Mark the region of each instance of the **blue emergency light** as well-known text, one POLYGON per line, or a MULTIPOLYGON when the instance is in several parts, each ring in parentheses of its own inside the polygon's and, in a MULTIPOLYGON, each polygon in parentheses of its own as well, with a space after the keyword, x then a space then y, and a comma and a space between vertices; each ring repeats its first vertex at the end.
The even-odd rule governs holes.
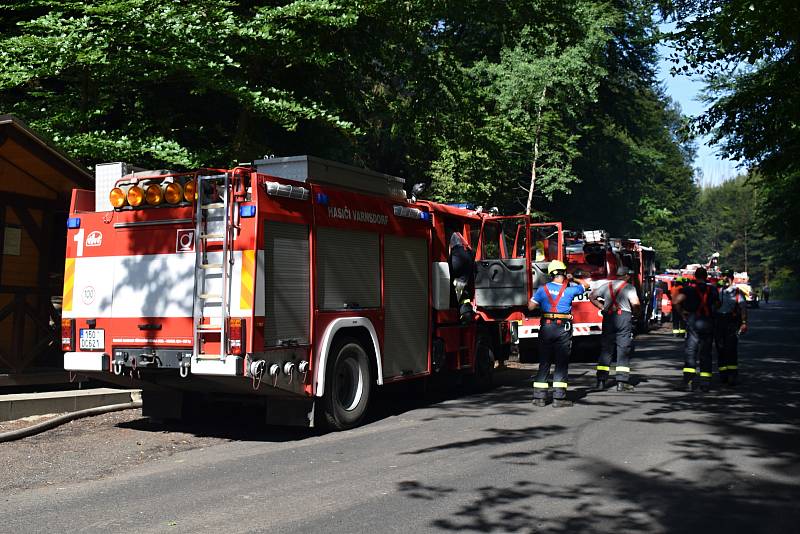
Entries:
POLYGON ((240 217, 245 218, 250 218, 256 215, 256 205, 240 205, 240 217))
POLYGON ((329 201, 328 196, 324 193, 317 192, 315 196, 315 200, 317 204, 323 205, 327 205, 329 201))
POLYGON ((71 217, 67 219, 67 228, 70 229, 76 229, 80 228, 80 222, 81 222, 80 218, 76 217, 71 217))
POLYGON ((431 214, 428 212, 421 212, 419 218, 424 221, 429 222, 431 221, 431 214))

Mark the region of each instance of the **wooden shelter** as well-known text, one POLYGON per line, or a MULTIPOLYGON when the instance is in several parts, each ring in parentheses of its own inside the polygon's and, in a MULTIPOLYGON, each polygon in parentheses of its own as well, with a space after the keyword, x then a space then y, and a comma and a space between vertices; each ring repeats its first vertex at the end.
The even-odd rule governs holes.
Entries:
POLYGON ((55 148, 16 117, 9 115, 0 115, 0 253, 0 382, 0 386, 25 382, 12 377, 33 371, 55 371, 62 368, 60 348, 60 299, 62 292, 67 216, 72 188, 94 189, 93 178, 89 172, 55 148))

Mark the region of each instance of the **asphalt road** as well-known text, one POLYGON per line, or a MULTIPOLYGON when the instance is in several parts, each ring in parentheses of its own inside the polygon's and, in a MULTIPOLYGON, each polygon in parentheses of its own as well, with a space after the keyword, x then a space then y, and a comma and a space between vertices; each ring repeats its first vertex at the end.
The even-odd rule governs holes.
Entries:
MULTIPOLYGON (((196 428, 197 439, 211 435, 232 440, 180 452, 97 478, 18 490, 0 497, 0 532, 40 532, 451 532, 743 532, 787 533, 800 531, 800 371, 798 367, 800 308, 798 304, 775 303, 751 314, 751 332, 742 339, 740 370, 743 382, 733 391, 717 387, 706 396, 679 391, 682 343, 663 333, 639 337, 633 368, 640 382, 635 393, 593 392, 592 364, 572 365, 570 380, 573 409, 535 408, 530 404, 532 367, 505 370, 498 376, 501 386, 482 395, 428 393, 422 401, 406 390, 383 394, 370 424, 349 432, 326 434, 280 429, 250 432, 228 426, 196 428)), ((138 431, 163 432, 158 426, 143 426, 138 431)))

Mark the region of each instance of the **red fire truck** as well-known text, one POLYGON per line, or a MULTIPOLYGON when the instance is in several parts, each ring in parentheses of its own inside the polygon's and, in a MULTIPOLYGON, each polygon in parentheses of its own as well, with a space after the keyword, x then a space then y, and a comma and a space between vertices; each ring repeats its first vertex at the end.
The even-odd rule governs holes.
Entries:
MULTIPOLYGON (((555 258, 566 262, 570 272, 582 271, 587 275, 592 289, 598 285, 617 278, 617 268, 623 265, 632 268, 637 275, 634 280, 644 311, 638 329, 645 332, 650 322, 656 318, 655 287, 655 255, 653 249, 642 246, 639 240, 609 238, 604 230, 584 231, 562 230, 561 223, 543 223, 535 226, 538 235, 531 240, 535 247, 532 277, 534 289, 549 280, 546 274, 547 264, 555 258)), ((602 329, 602 314, 589 300, 589 294, 585 293, 574 300, 572 314, 574 318, 573 331, 575 346, 583 344, 596 349, 602 329)), ((535 347, 540 321, 538 317, 525 317, 519 326, 518 336, 523 353, 535 347)))
POLYGON ((635 283, 643 312, 639 316, 637 328, 639 332, 646 332, 651 324, 657 320, 657 313, 660 302, 656 302, 656 266, 654 249, 642 245, 640 239, 621 239, 612 241, 612 247, 616 250, 622 264, 632 269, 636 273, 635 283))
MULTIPOLYGON (((361 423, 374 388, 383 384, 426 377, 441 370, 464 373, 479 385, 490 385, 496 353, 508 353, 516 326, 492 309, 518 301, 523 305, 531 289, 519 272, 531 265, 523 242, 509 243, 506 233, 490 233, 511 224, 473 210, 406 198, 403 179, 307 156, 266 159, 230 170, 205 169, 193 172, 137 171, 121 163, 97 166, 97 192, 77 190, 72 194, 61 327, 65 369, 109 382, 143 388, 143 414, 163 418, 180 418, 184 405, 222 393, 227 399, 243 399, 264 409, 267 423, 312 425, 320 423, 337 430, 361 423), (475 321, 460 321, 448 266, 449 237, 459 231, 479 254, 475 291, 479 312, 475 321)), ((528 221, 517 218, 517 236, 528 236, 528 221)))
MULTIPOLYGON (((560 222, 532 224, 532 242, 534 250, 531 254, 534 259, 532 263, 532 286, 534 290, 548 281, 547 268, 550 261, 557 259, 566 262, 570 272, 581 270, 588 274, 591 285, 609 277, 608 272, 616 273, 617 258, 609 251, 604 233, 599 231, 587 232, 564 231, 560 222)), ((602 328, 602 316, 599 311, 588 299, 588 292, 574 299, 572 313, 574 318, 573 333, 576 343, 598 343, 602 328)), ((535 340, 538 336, 540 317, 524 317, 518 328, 519 345, 523 354, 535 348, 535 340)))

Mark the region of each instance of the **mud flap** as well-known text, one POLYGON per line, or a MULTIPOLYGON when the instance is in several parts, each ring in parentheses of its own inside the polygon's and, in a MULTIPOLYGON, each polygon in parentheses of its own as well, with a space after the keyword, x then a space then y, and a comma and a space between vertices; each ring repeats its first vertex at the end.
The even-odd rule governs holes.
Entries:
POLYGON ((302 398, 298 399, 267 399, 265 413, 265 423, 271 425, 279 425, 298 426, 310 428, 314 428, 315 410, 315 399, 311 398, 302 398))
POLYGON ((182 417, 184 394, 179 391, 143 389, 142 394, 142 415, 148 417, 155 419, 168 420, 176 420, 182 417))

